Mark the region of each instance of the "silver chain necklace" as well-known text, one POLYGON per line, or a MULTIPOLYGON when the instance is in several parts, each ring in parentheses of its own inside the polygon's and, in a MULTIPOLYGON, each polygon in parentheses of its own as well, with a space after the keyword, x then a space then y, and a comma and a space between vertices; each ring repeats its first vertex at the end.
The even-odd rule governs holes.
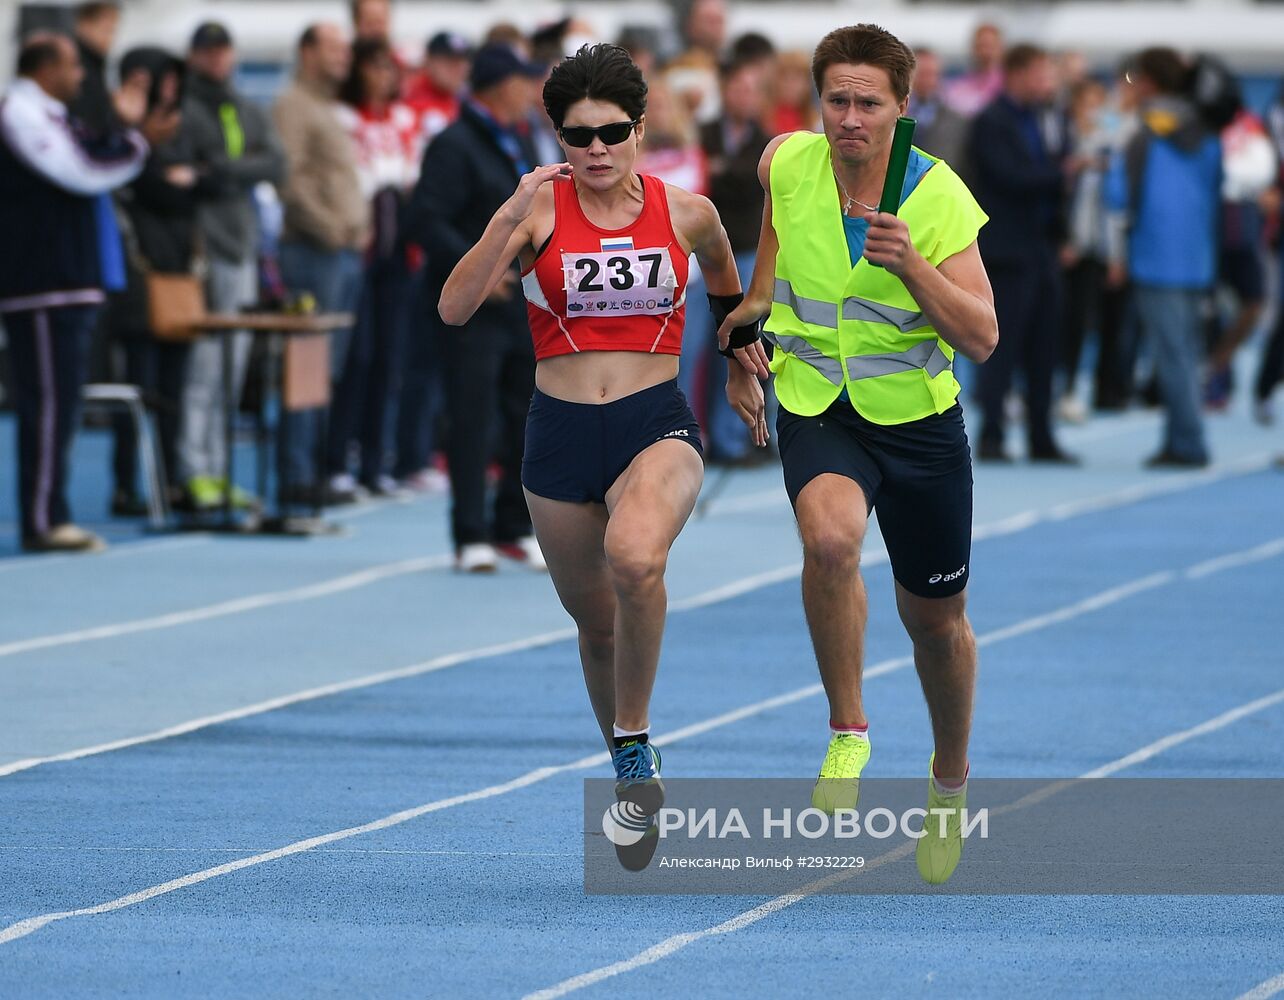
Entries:
POLYGON ((848 193, 842 182, 835 172, 835 179, 845 199, 845 203, 842 210, 842 215, 847 215, 853 204, 858 205, 868 211, 874 212, 878 211, 878 205, 869 205, 855 198, 848 193))

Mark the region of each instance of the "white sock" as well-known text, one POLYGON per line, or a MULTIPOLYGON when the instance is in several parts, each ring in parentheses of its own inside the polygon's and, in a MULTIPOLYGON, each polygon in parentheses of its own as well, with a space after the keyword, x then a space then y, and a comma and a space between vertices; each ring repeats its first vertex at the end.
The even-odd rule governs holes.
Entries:
POLYGON ((843 734, 852 735, 864 740, 868 740, 868 722, 864 726, 854 727, 842 727, 836 726, 831 722, 830 726, 831 734, 843 734))
POLYGON ((621 738, 634 736, 649 735, 649 726, 637 731, 626 730, 618 726, 613 724, 613 736, 616 738, 621 738))
POLYGON ((938 794, 942 796, 950 796, 955 795, 962 791, 966 786, 968 773, 970 773, 970 764, 969 762, 962 781, 956 784, 947 784, 937 777, 933 767, 932 778, 933 786, 938 794))

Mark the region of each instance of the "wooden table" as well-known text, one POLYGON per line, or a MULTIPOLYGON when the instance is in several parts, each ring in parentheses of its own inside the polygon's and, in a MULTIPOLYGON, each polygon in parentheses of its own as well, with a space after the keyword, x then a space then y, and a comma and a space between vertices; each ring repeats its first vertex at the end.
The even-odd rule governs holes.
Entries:
MULTIPOLYGON (((290 518, 280 506, 280 482, 278 477, 276 517, 263 519, 247 529, 235 521, 232 502, 236 408, 231 335, 242 331, 285 341, 287 355, 281 388, 282 412, 328 408, 330 400, 329 334, 334 330, 353 326, 356 317, 349 313, 294 314, 258 312, 207 314, 190 324, 193 332, 204 335, 222 335, 221 376, 224 401, 225 477, 227 488, 224 494, 222 530, 295 535, 313 535, 333 530, 321 520, 326 447, 326 422, 324 415, 317 443, 316 487, 310 519, 290 518)), ((259 489, 262 493, 267 479, 263 439, 258 442, 259 489)), ((276 387, 275 354, 263 381, 269 390, 276 387)))

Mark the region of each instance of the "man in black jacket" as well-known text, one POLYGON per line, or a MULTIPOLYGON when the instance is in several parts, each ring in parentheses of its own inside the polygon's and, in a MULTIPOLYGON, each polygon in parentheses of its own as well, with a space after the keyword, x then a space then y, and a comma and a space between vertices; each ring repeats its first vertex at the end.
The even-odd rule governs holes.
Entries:
MULTIPOLYGON (((141 169, 149 147, 138 131, 112 132, 89 142, 66 108, 79 90, 83 74, 74 44, 63 35, 37 35, 27 41, 19 55, 18 76, 0 105, 0 288, 0 307, 8 338, 13 396, 18 428, 18 484, 23 548, 34 551, 86 551, 104 547, 101 538, 72 524, 65 493, 67 459, 78 420, 88 344, 103 299, 101 263, 97 251, 96 197, 131 181, 141 169)), ((119 120, 137 125, 145 118, 149 78, 134 76, 114 101, 119 120)))
POLYGON ((1009 461, 1004 445, 1004 407, 1015 367, 1024 369, 1028 455, 1032 461, 1072 463, 1076 460, 1060 449, 1053 439, 1050 422, 1052 379, 1059 352, 1060 281, 1058 249, 1066 184, 1063 166, 1062 130, 1049 109, 1056 88, 1050 59, 1044 51, 1030 45, 1016 45, 1004 57, 1004 91, 976 117, 968 142, 973 192, 990 220, 978 239, 992 286, 1000 332, 999 346, 979 372, 983 419, 978 458, 990 461, 1009 461))
MULTIPOLYGON (((527 411, 533 391, 535 360, 516 266, 465 326, 444 327, 430 318, 431 335, 442 337, 450 434, 447 449, 453 494, 452 531, 459 570, 472 572, 494 571, 499 552, 542 569, 544 563, 534 539, 520 480, 527 411), (486 512, 486 469, 493 455, 502 470, 492 517, 486 512)), ((511 196, 521 176, 538 164, 528 134, 519 129, 532 109, 542 68, 525 62, 505 45, 492 44, 477 51, 470 77, 471 92, 458 120, 440 133, 427 150, 411 210, 420 243, 428 250, 426 298, 434 318, 439 294, 453 268, 480 238, 496 210, 511 196)))

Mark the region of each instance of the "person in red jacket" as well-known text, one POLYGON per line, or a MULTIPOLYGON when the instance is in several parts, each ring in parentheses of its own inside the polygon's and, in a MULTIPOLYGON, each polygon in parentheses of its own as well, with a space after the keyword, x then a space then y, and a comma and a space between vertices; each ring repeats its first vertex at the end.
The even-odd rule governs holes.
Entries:
POLYGON ((402 77, 390 44, 381 39, 359 39, 354 45, 349 79, 339 89, 338 120, 353 139, 359 185, 371 205, 372 233, 365 252, 363 285, 352 340, 332 402, 328 439, 327 471, 332 493, 356 492, 358 486, 373 496, 395 496, 400 489, 385 468, 388 435, 400 392, 412 276, 421 261, 419 249, 408 245, 403 225, 406 205, 418 179, 422 148, 416 112, 398 97, 402 77), (355 480, 350 467, 353 444, 359 453, 355 480))
MULTIPOLYGON (((704 473, 698 424, 676 383, 685 312, 689 253, 699 258, 718 325, 743 298, 734 256, 713 203, 634 170, 645 126, 647 84, 623 48, 593 44, 555 67, 544 88, 544 104, 569 160, 531 170, 447 280, 438 307, 445 323, 463 324, 519 258, 537 362, 536 388, 528 417, 522 478, 534 528, 560 599, 578 626, 582 665, 591 702, 615 762, 617 796, 643 836, 637 845, 617 848, 626 867, 648 864, 658 838, 653 817, 663 803, 659 753, 648 743, 649 708, 666 614, 665 570, 669 549, 694 508, 704 473)), ((727 352, 735 355, 728 391, 759 446, 767 438, 761 378, 767 377, 766 358, 755 326, 732 331, 727 352)))
POLYGON ((460 97, 467 81, 474 51, 465 38, 452 32, 439 32, 428 41, 423 68, 405 81, 402 98, 419 116, 422 144, 426 144, 459 116, 460 97))

